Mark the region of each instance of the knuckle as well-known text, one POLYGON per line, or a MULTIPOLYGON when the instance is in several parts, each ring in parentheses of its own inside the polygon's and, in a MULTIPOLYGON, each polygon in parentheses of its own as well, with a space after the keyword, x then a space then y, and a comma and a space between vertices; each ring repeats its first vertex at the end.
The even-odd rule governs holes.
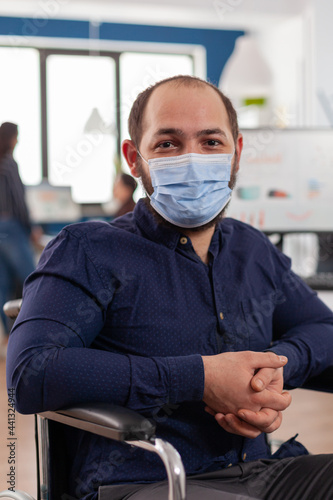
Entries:
POLYGON ((251 364, 255 363, 256 356, 256 353, 252 351, 244 351, 243 354, 244 357, 246 361, 247 361, 251 364))
POLYGON ((284 410, 290 406, 291 402, 291 397, 289 396, 287 397, 283 397, 283 407, 282 409, 284 410))
POLYGON ((270 425, 265 431, 265 432, 269 433, 273 432, 279 428, 281 424, 282 419, 278 419, 270 425))
POLYGON ((288 392, 283 393, 286 394, 286 401, 288 402, 288 406, 290 405, 292 401, 292 397, 290 393, 288 392))
POLYGON ((270 418, 271 419, 267 418, 263 418, 265 419, 262 419, 260 423, 260 427, 264 430, 268 428, 272 425, 272 419, 270 418))
POLYGON ((270 363, 275 364, 277 364, 279 360, 277 355, 276 354, 272 352, 268 352, 267 354, 269 355, 269 359, 270 363))

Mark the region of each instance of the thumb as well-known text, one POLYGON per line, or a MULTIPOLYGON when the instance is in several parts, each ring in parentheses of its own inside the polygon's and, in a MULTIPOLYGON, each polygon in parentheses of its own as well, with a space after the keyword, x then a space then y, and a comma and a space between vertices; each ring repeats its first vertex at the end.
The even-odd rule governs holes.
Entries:
POLYGON ((276 370, 270 368, 268 369, 262 368, 254 375, 250 383, 251 384, 251 388, 257 392, 260 392, 264 390, 270 383, 271 382, 273 373, 276 370))
POLYGON ((273 391, 274 386, 278 387, 279 385, 283 386, 283 366, 278 368, 262 368, 258 370, 252 378, 250 384, 251 384, 251 388, 257 392, 260 392, 266 388, 270 385, 273 391))

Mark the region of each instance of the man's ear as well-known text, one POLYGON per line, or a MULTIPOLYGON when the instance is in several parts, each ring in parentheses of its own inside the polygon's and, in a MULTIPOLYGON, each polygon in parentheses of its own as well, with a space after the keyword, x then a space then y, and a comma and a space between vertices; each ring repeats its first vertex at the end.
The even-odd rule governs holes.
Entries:
POLYGON ((238 172, 239 168, 240 160, 243 147, 243 138, 242 134, 239 134, 235 145, 235 149, 237 154, 237 163, 235 166, 235 171, 238 172))
POLYGON ((123 141, 122 146, 122 152, 125 159, 130 169, 131 173, 134 177, 140 177, 137 167, 138 154, 137 149, 133 141, 128 139, 127 139, 123 141))

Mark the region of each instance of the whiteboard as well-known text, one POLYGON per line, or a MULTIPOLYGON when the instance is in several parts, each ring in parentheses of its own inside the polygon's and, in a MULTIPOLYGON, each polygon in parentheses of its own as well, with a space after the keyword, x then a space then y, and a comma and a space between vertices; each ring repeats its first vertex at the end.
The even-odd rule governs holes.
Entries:
POLYGON ((228 216, 244 221, 259 229, 266 231, 333 231, 333 129, 267 129, 242 130, 244 145, 241 157, 237 183, 232 196, 232 200, 228 212, 228 216))

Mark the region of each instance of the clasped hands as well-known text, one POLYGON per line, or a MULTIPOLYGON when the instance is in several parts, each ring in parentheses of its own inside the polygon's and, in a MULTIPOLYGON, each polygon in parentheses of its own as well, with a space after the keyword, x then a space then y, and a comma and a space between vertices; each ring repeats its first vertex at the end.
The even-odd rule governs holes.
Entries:
POLYGON ((241 352, 228 352, 215 355, 202 357, 205 371, 205 384, 203 400, 206 404, 205 410, 214 416, 218 424, 228 432, 250 438, 254 438, 263 432, 269 433, 275 431, 282 423, 282 412, 291 404, 291 397, 288 391, 283 391, 283 368, 289 360, 284 356, 279 356, 272 352, 261 352, 243 351, 241 352))

